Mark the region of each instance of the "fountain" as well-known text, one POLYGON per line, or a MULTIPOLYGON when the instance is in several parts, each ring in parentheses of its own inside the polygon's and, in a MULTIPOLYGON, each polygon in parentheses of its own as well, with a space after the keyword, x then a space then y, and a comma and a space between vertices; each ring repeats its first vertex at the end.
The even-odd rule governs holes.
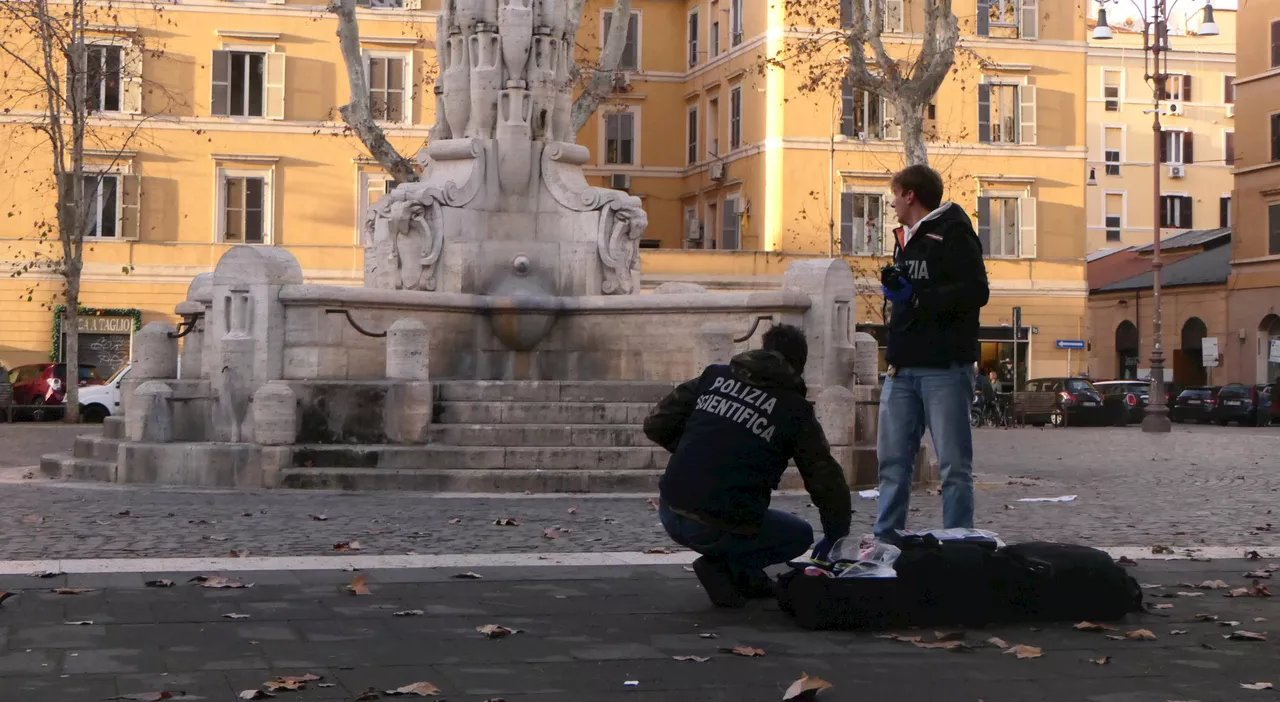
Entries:
POLYGON ((457 491, 652 491, 667 457, 639 431, 643 417, 673 385, 757 342, 765 322, 802 325, 811 341, 806 380, 835 452, 855 485, 874 482, 874 455, 853 430, 855 416, 871 417, 876 379, 874 345, 855 353, 852 323, 856 295, 852 270, 841 260, 804 260, 791 264, 778 291, 712 294, 695 285, 663 286, 640 295, 639 242, 648 222, 639 197, 588 185, 581 171, 590 153, 575 142, 570 123, 573 40, 567 36, 566 0, 456 0, 437 18, 441 68, 436 94, 436 116, 420 182, 399 185, 371 209, 363 227, 364 286, 309 285, 289 252, 263 245, 230 248, 212 271, 195 277, 178 312, 181 328, 153 321, 134 338, 132 370, 121 388, 123 416, 108 417, 102 436, 80 437, 72 455, 47 455, 41 467, 45 477, 228 487, 320 487, 457 491))

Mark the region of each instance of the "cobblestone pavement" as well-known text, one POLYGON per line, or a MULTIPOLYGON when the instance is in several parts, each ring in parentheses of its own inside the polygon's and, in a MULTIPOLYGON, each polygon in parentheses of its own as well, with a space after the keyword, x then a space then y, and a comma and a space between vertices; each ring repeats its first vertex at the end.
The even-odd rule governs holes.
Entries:
POLYGON ((936 627, 965 640, 972 649, 960 654, 878 637, 877 632, 803 631, 771 601, 752 602, 742 611, 712 609, 693 576, 678 566, 567 568, 480 568, 483 580, 457 580, 450 569, 370 570, 359 574, 331 571, 262 571, 234 574, 251 589, 206 589, 187 583, 193 573, 114 573, 58 576, 44 581, 24 576, 0 576, 0 588, 18 592, 0 607, 0 702, 156 699, 162 690, 177 700, 231 700, 280 676, 309 677, 304 690, 279 693, 280 700, 353 700, 371 687, 378 692, 427 681, 450 701, 741 702, 777 700, 804 672, 834 685, 818 700, 1132 702, 1272 700, 1275 692, 1246 690, 1242 685, 1279 684, 1275 662, 1280 654, 1275 628, 1280 612, 1276 598, 1222 596, 1222 590, 1197 590, 1195 600, 1171 595, 1193 584, 1221 578, 1233 587, 1250 584, 1241 574, 1258 564, 1223 559, 1212 563, 1143 561, 1131 570, 1160 609, 1130 615, 1110 631, 1075 631, 1070 623, 1003 625, 970 631, 935 626, 903 633, 932 643, 936 627), (521 630, 513 635, 490 641, 476 629, 489 623, 521 630), (341 588, 361 574, 369 594, 353 598, 341 588), (1002 652, 1017 645, 1038 648, 1039 657, 1022 658, 1002 652), (144 587, 144 581, 161 576, 178 584, 169 588, 144 587), (750 658, 725 652, 737 646, 760 650, 750 658), (78 594, 54 594, 54 587, 92 588, 78 594), (1146 641, 1125 638, 1143 629, 1146 641), (417 616, 392 615, 418 609, 417 616))
MULTIPOLYGON (((216 556, 245 551, 254 556, 331 554, 335 543, 358 540, 361 554, 631 551, 670 545, 645 497, 444 497, 411 493, 351 493, 272 491, 213 491, 55 483, 15 478, 0 484, 0 559, 216 556), (492 522, 505 516, 520 520, 520 526, 496 526, 492 522), (558 537, 546 538, 546 528, 556 528, 558 537)), ((979 526, 995 530, 1008 540, 1055 539, 1109 546, 1265 546, 1280 542, 1280 428, 1256 429, 1194 425, 1164 436, 1143 435, 1137 428, 980 430, 976 435, 979 526), (1018 503, 1018 498, 1078 495, 1071 503, 1018 503)), ((17 425, 0 427, 0 456, 10 466, 34 463, 54 433, 61 431, 68 446, 76 429, 17 425)), ((912 504, 911 526, 928 527, 940 524, 940 498, 920 493, 912 504)), ((774 506, 817 520, 804 495, 776 496, 774 506)), ((875 501, 855 498, 854 529, 868 529, 875 515, 875 501)))

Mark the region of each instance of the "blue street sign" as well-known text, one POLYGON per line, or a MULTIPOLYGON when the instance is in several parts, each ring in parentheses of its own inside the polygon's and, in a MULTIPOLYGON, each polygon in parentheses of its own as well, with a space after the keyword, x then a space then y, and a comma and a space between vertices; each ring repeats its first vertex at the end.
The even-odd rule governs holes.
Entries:
POLYGON ((1056 347, 1060 349, 1076 350, 1085 349, 1085 342, 1082 340, 1063 340, 1061 339, 1056 341, 1056 347))

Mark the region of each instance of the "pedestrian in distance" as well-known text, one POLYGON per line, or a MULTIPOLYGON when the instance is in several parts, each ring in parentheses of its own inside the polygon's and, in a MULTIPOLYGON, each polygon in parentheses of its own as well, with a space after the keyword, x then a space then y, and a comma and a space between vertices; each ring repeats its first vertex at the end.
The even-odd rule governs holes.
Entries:
POLYGON ((849 488, 841 465, 833 458, 823 431, 816 418, 802 377, 808 353, 807 341, 799 327, 778 324, 763 334, 762 348, 736 355, 729 364, 711 364, 697 377, 678 386, 659 403, 643 424, 646 436, 672 453, 660 485, 659 518, 671 539, 700 554, 692 568, 714 605, 741 608, 748 598, 771 597, 775 589, 764 568, 800 557, 813 543, 813 527, 801 517, 769 508, 770 497, 793 458, 822 520, 823 538, 812 551, 814 557, 825 561, 832 544, 850 532, 851 506, 849 488))

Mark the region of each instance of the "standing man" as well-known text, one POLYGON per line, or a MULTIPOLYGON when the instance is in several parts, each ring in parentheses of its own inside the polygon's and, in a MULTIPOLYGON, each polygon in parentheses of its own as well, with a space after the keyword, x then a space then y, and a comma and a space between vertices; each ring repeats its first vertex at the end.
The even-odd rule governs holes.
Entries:
POLYGON ((814 548, 814 557, 825 561, 832 545, 850 530, 851 499, 843 469, 831 455, 829 445, 807 398, 802 376, 808 351, 803 331, 793 325, 777 325, 763 335, 763 348, 739 354, 727 365, 709 365, 699 377, 683 383, 659 403, 643 424, 646 436, 672 453, 660 486, 659 518, 673 541, 701 554, 692 567, 715 606, 741 608, 749 597, 771 597, 774 587, 763 569, 801 556, 813 543, 813 529, 804 519, 769 507, 771 495, 793 457, 815 506, 819 509, 825 538, 814 548))
POLYGON ((989 302, 989 288, 981 244, 964 209, 953 202, 942 203, 943 183, 939 173, 924 165, 912 165, 897 173, 891 181, 892 206, 902 227, 895 229, 894 266, 882 270, 883 294, 892 304, 887 343, 888 372, 882 392, 879 413, 878 452, 880 487, 879 512, 873 533, 892 541, 897 530, 906 529, 914 462, 927 426, 940 462, 944 528, 973 528, 974 504, 972 473, 972 434, 968 416, 974 393, 973 364, 980 359, 979 310, 989 302))

